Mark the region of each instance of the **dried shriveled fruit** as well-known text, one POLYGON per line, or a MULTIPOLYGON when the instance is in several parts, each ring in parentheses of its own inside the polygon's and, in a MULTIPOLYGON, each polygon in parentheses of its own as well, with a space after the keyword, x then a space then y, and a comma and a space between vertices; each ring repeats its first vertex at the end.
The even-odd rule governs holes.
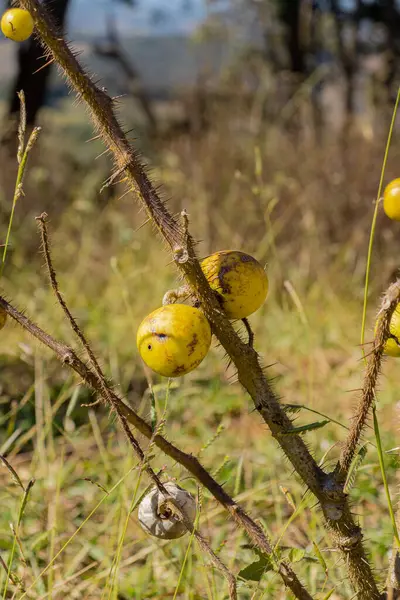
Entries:
MULTIPOLYGON (((148 533, 153 536, 164 539, 175 539, 183 536, 188 530, 185 524, 169 508, 165 509, 165 497, 155 486, 143 499, 139 505, 138 514, 139 521, 143 529, 148 533)), ((193 524, 196 516, 196 503, 192 495, 176 484, 170 482, 165 484, 165 488, 189 521, 193 524)))
POLYGON ((241 319, 247 317, 259 309, 266 299, 268 291, 268 278, 262 265, 250 255, 239 251, 228 250, 214 253, 203 260, 201 264, 202 269, 212 289, 218 293, 223 308, 227 316, 231 319, 241 319))
POLYGON ((172 304, 161 307, 150 314, 142 321, 137 333, 137 345, 141 356, 145 363, 154 371, 166 377, 179 377, 195 369, 202 361, 208 352, 211 342, 211 331, 210 326, 205 316, 199 309, 182 304, 172 304))
POLYGON ((34 22, 32 17, 28 10, 17 8, 13 8, 6 11, 1 18, 1 29, 3 34, 14 41, 18 42, 22 42, 28 39, 32 35, 34 27, 34 22))

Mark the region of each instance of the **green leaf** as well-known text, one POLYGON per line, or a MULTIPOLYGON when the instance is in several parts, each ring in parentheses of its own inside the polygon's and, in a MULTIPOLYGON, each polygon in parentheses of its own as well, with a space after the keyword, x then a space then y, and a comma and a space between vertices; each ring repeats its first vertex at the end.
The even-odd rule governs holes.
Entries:
POLYGON ((332 596, 335 591, 335 588, 334 588, 328 592, 324 597, 322 600, 327 600, 332 596))
POLYGON ((314 552, 315 555, 325 572, 326 574, 328 571, 327 565, 323 556, 316 542, 313 541, 312 543, 314 552))
POLYGON ((252 563, 243 569, 238 573, 238 577, 239 577, 248 581, 254 581, 259 582, 264 574, 265 573, 272 570, 272 566, 270 561, 265 555, 261 555, 258 560, 252 563))
POLYGON ((349 493, 353 486, 355 481, 357 472, 363 461, 367 453, 367 446, 365 443, 358 451, 352 461, 350 466, 344 486, 343 490, 345 494, 349 493))
POLYGON ((299 548, 291 548, 288 555, 290 562, 294 563, 299 562, 305 557, 306 553, 305 549, 299 548))
POLYGON ((307 433, 308 431, 312 431, 323 427, 331 421, 328 420, 322 420, 324 421, 319 421, 311 423, 306 425, 295 427, 288 429, 284 432, 282 432, 282 435, 294 435, 307 433))
POLYGON ((300 412, 300 410, 304 408, 302 405, 285 403, 282 403, 281 406, 285 412, 290 413, 296 413, 300 412))

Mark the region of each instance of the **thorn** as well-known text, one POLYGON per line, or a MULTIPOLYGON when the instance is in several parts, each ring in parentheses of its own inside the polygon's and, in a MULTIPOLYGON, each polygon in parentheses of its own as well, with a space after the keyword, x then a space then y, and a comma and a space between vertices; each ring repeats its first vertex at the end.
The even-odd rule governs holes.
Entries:
POLYGON ((136 229, 135 228, 134 233, 137 233, 139 231, 146 225, 150 222, 152 221, 151 217, 150 217, 136 229))
POLYGON ((95 160, 97 160, 101 158, 103 156, 109 153, 110 153, 110 149, 108 148, 106 149, 95 158, 95 160))
POLYGON ((33 74, 36 74, 48 66, 49 66, 54 62, 54 58, 52 57, 50 60, 40 67, 35 71, 34 70, 33 74))
POLYGON ((94 136, 91 138, 85 141, 85 143, 88 143, 102 138, 101 134, 97 134, 99 135, 94 136))

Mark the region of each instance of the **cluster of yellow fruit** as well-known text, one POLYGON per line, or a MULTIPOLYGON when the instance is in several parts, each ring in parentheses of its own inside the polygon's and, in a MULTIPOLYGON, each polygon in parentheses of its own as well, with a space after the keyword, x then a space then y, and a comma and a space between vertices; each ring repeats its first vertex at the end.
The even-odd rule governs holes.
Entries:
MULTIPOLYGON (((200 309, 184 304, 168 304, 151 313, 142 321, 137 333, 137 344, 140 354, 146 365, 156 372, 166 377, 179 377, 195 369, 203 360, 210 348, 212 334, 208 320, 200 309)), ((210 286, 214 290, 227 317, 233 320, 242 319, 254 313, 265 301, 268 291, 268 278, 261 264, 250 255, 237 251, 220 251, 204 259, 201 266, 210 286)))
MULTIPOLYGON (((390 182, 385 188, 383 198, 383 206, 385 214, 391 219, 396 221, 400 221, 400 177, 390 182)), ((384 352, 387 355, 395 357, 400 357, 400 303, 395 310, 391 319, 390 326, 390 332, 393 337, 388 339, 385 345, 384 352)), ((376 330, 378 324, 378 320, 374 329, 376 330)))
POLYGON ((17 8, 6 10, 1 19, 1 30, 4 35, 5 36, 17 42, 22 42, 28 39, 32 35, 34 27, 34 22, 32 17, 28 10, 17 8))

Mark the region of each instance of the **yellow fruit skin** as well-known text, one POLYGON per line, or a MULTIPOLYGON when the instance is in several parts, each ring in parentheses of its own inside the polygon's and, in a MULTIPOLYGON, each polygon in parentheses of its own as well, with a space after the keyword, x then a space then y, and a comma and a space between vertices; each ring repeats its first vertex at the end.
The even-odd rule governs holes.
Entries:
POLYGON ((242 319, 257 311, 266 299, 268 291, 268 278, 261 264, 251 256, 242 252, 228 250, 218 252, 209 256, 202 261, 201 267, 210 285, 219 295, 222 306, 229 319, 242 319))
POLYGON ((391 181, 385 189, 383 200, 383 206, 385 214, 391 219, 396 221, 400 221, 400 177, 391 181))
MULTIPOLYGON (((392 316, 390 324, 390 331, 400 342, 400 305, 398 305, 395 310, 392 316)), ((400 357, 400 347, 393 338, 389 338, 386 343, 384 349, 384 354, 389 356, 396 357, 400 357)), ((379 322, 379 318, 375 326, 375 333, 379 322)))
POLYGON ((1 307, 0 309, 0 331, 5 326, 7 319, 7 314, 1 307))
POLYGON ((171 304, 161 307, 150 314, 142 321, 137 333, 137 345, 141 356, 145 363, 155 372, 166 377, 178 377, 190 372, 200 364, 206 355, 210 347, 212 334, 210 326, 205 316, 199 309, 181 304, 171 304))
POLYGON ((14 41, 19 42, 25 41, 32 35, 34 27, 34 22, 30 13, 24 9, 14 8, 6 11, 1 18, 1 29, 4 35, 14 41))

